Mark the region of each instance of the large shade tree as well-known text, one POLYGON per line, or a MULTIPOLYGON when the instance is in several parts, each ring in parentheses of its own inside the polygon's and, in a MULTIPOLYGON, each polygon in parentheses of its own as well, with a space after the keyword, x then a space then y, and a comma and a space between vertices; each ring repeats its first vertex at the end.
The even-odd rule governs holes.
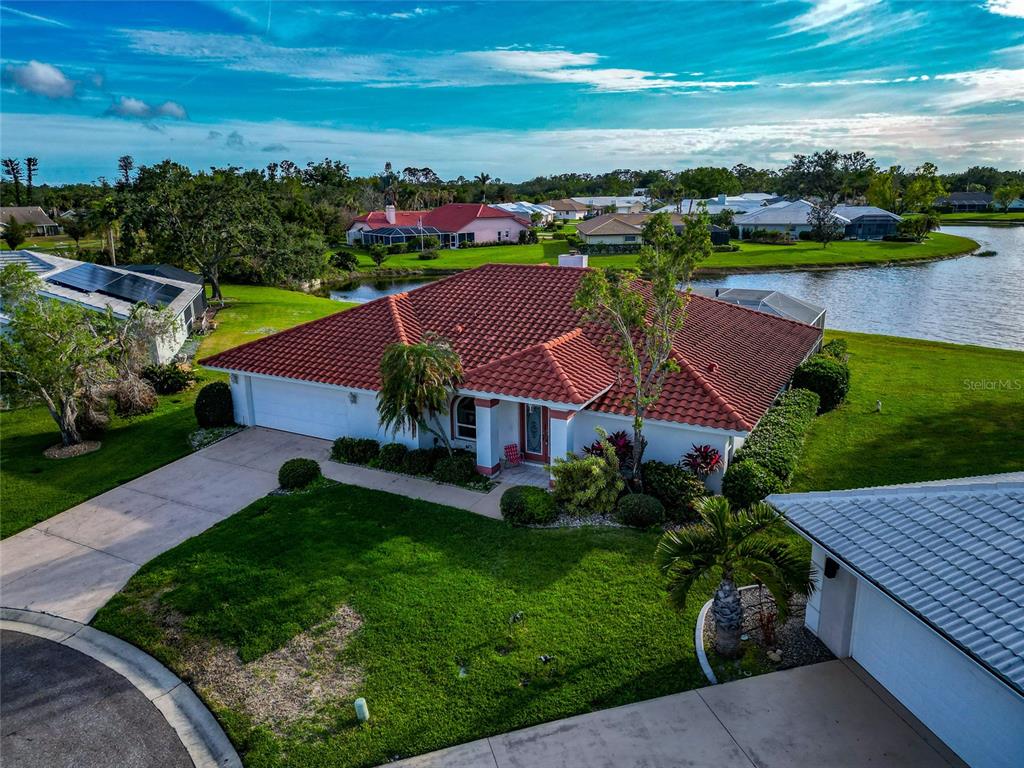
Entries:
POLYGON ((377 406, 380 423, 394 434, 405 429, 415 434, 420 428, 432 434, 452 453, 451 443, 439 419, 448 414, 450 402, 463 375, 463 368, 458 354, 447 340, 435 334, 425 334, 423 340, 415 344, 397 343, 390 345, 383 354, 380 366, 381 382, 377 406))
POLYGON ((710 225, 706 210, 702 211, 689 219, 678 235, 667 213, 655 214, 645 223, 638 264, 641 271, 593 269, 583 276, 574 300, 574 307, 582 311, 584 318, 608 328, 631 386, 625 399, 633 417, 633 454, 630 468, 633 485, 638 491, 643 489, 641 466, 645 442, 643 432, 646 414, 659 400, 667 375, 680 369, 674 355, 673 340, 683 329, 689 290, 681 291, 680 286, 688 283, 695 267, 711 254, 710 225))
POLYGON ((664 533, 657 546, 657 558, 661 569, 667 578, 670 602, 679 609, 685 609, 688 597, 694 591, 714 586, 715 590, 711 609, 716 628, 716 651, 725 656, 735 656, 739 653, 744 614, 736 579, 742 576, 751 577, 764 585, 773 596, 779 618, 784 620, 788 612, 790 599, 796 594, 807 596, 815 589, 814 570, 808 558, 776 535, 782 528, 783 515, 767 503, 759 502, 742 511, 734 511, 725 497, 704 497, 694 504, 701 519, 695 524, 664 533))

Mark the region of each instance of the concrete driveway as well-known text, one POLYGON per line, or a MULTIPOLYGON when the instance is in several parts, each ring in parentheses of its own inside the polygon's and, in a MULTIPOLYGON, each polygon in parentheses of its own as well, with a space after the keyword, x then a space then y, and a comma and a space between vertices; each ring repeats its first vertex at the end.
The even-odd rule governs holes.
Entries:
POLYGON ((4 659, 0 674, 0 748, 5 764, 22 768, 55 768, 61 766, 91 766, 95 768, 193 768, 193 762, 179 738, 157 707, 122 675, 90 657, 64 645, 39 637, 6 630, 0 632, 0 653, 4 659))
POLYGON ((797 766, 831 766, 875 768, 967 768, 963 763, 852 660, 834 660, 556 721, 390 764, 395 768, 679 768, 683 766, 714 768, 793 768, 797 766))
POLYGON ((299 456, 326 460, 331 445, 327 441, 253 427, 96 497, 0 542, 0 601, 5 607, 30 609, 85 623, 113 596, 144 563, 192 536, 198 534, 278 487, 276 472, 285 460, 299 456))

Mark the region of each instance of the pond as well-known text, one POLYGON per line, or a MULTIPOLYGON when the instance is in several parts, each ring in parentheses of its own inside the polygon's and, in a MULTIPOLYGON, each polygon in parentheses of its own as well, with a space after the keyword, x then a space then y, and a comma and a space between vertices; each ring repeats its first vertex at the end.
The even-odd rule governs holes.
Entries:
MULTIPOLYGON (((846 330, 1024 350, 1024 227, 947 227, 949 232, 975 239, 983 250, 996 250, 997 255, 989 257, 968 256, 923 264, 852 269, 746 274, 694 280, 694 286, 708 293, 717 288, 759 288, 777 290, 825 307, 828 327, 846 330)), ((332 299, 360 303, 425 285, 441 276, 415 276, 351 283, 329 292, 332 299)))
POLYGON ((997 255, 989 257, 972 256, 914 265, 877 267, 842 270, 745 274, 694 280, 694 287, 706 292, 719 288, 753 288, 777 290, 827 308, 826 326, 846 330, 1024 350, 1024 227, 981 227, 951 227, 943 230, 978 241, 982 250, 995 250, 997 255))

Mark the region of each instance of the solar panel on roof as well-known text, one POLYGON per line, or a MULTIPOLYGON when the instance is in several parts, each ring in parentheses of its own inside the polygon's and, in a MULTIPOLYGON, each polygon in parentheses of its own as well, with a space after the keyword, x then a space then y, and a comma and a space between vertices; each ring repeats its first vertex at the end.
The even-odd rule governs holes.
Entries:
POLYGON ((4 267, 10 264, 17 263, 24 265, 29 271, 37 274, 41 274, 50 271, 54 268, 53 265, 41 259, 30 252, 18 250, 20 251, 10 251, 0 252, 0 267, 4 267))
POLYGON ((92 263, 84 263, 77 266, 47 278, 48 282, 86 292, 99 291, 122 276, 118 273, 92 263))
POLYGON ((144 302, 156 306, 166 306, 181 293, 181 289, 177 287, 163 284, 136 274, 123 274, 116 280, 100 289, 105 294, 134 303, 144 302))

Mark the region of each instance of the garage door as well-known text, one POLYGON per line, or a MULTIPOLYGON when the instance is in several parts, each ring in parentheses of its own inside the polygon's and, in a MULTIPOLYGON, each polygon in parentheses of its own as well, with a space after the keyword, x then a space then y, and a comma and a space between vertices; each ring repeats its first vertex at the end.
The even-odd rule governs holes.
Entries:
POLYGON ((349 410, 358 407, 349 403, 348 392, 296 382, 254 378, 252 382, 253 411, 256 424, 260 426, 333 440, 344 434, 349 434, 349 410))
POLYGON ((1024 729, 1011 727, 1015 723, 1024 723, 1024 700, 946 640, 878 590, 862 581, 858 586, 850 655, 952 749, 969 764, 981 768, 1019 768, 1024 748, 1024 729))

